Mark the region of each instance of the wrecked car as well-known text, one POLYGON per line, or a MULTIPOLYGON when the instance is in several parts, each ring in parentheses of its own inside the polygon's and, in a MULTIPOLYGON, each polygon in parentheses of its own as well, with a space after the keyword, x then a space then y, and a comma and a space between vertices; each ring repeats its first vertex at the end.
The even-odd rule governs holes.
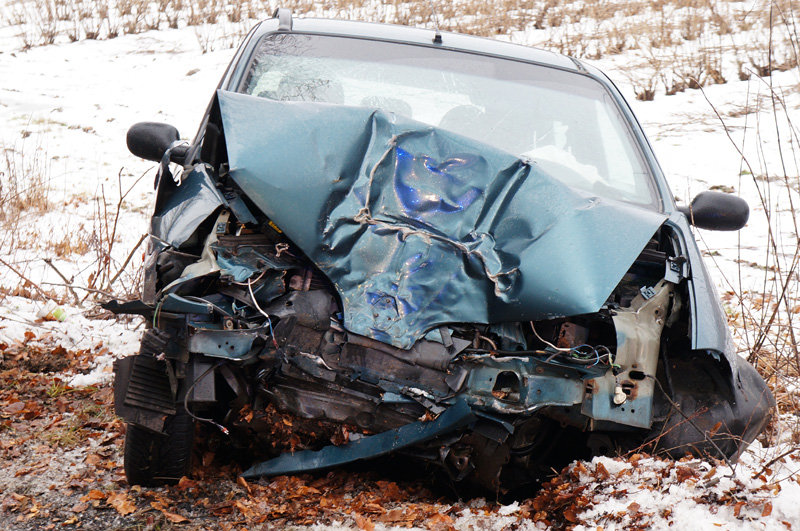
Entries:
POLYGON ((251 30, 222 78, 193 141, 181 142, 175 127, 156 123, 135 124, 127 136, 133 154, 159 163, 141 300, 108 303, 113 312, 143 315, 147 323, 139 354, 116 362, 114 407, 128 425, 124 456, 126 476, 134 484, 169 482, 189 474, 196 423, 253 442, 265 455, 242 474, 251 477, 314 471, 397 452, 436 465, 455 481, 497 492, 535 481, 567 450, 572 458, 642 449, 682 457, 686 452, 733 460, 764 426, 774 401, 762 378, 735 350, 722 308, 690 229, 737 230, 747 222, 748 206, 735 196, 704 191, 687 207, 678 207, 642 130, 619 91, 602 72, 575 59, 537 49, 433 30, 321 19, 297 19, 283 9, 251 30))

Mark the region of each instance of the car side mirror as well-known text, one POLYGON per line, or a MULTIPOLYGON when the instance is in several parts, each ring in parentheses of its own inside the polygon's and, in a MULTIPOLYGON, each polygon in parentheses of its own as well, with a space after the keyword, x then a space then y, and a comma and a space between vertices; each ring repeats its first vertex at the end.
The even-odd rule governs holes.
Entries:
MULTIPOLYGON (((146 160, 160 162, 165 153, 175 141, 179 140, 180 136, 177 129, 169 124, 150 122, 142 122, 134 124, 128 131, 126 139, 128 148, 131 153, 146 160)), ((177 163, 182 163, 188 150, 188 146, 176 146, 170 154, 170 161, 177 163)))
POLYGON ((691 205, 679 207, 680 211, 686 215, 692 225, 701 229, 725 231, 735 231, 741 229, 747 222, 749 218, 749 206, 744 200, 737 196, 725 193, 712 191, 704 191, 697 195, 692 201, 691 205))

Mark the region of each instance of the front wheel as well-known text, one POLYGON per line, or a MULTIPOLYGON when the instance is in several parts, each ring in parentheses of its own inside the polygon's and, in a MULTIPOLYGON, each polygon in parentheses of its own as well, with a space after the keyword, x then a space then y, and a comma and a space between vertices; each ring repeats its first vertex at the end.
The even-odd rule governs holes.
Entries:
POLYGON ((184 476, 188 476, 191 471, 191 457, 194 438, 194 420, 180 407, 177 414, 167 417, 163 433, 157 433, 133 424, 127 424, 127 429, 124 450, 124 468, 128 483, 132 485, 153 486, 176 483, 184 476))

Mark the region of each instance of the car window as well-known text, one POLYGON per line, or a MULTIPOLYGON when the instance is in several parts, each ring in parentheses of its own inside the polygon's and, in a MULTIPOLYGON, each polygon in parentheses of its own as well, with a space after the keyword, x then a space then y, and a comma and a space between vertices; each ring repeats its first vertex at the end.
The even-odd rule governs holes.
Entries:
POLYGON ((466 136, 532 161, 565 184, 599 195, 646 205, 657 205, 652 179, 626 121, 605 87, 590 77, 549 67, 469 53, 396 43, 341 37, 295 34, 266 35, 259 44, 242 87, 244 93, 280 101, 305 101, 371 107, 398 114, 466 136))

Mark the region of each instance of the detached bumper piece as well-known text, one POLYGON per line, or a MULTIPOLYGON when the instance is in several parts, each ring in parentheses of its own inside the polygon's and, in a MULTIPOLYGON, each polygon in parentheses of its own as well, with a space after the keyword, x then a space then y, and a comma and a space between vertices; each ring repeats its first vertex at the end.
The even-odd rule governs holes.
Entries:
POLYGON ((126 421, 157 432, 162 432, 166 416, 175 414, 175 394, 171 385, 166 363, 150 356, 136 355, 127 357, 117 361, 114 366, 115 378, 114 387, 115 413, 126 421))
POLYGON ((434 420, 429 422, 415 422, 378 434, 365 437, 341 446, 328 446, 318 451, 304 451, 291 454, 283 454, 276 458, 255 465, 241 474, 245 478, 299 473, 333 467, 386 455, 399 449, 428 441, 442 435, 453 432, 470 424, 477 420, 470 407, 463 401, 459 401, 445 411, 434 420))

